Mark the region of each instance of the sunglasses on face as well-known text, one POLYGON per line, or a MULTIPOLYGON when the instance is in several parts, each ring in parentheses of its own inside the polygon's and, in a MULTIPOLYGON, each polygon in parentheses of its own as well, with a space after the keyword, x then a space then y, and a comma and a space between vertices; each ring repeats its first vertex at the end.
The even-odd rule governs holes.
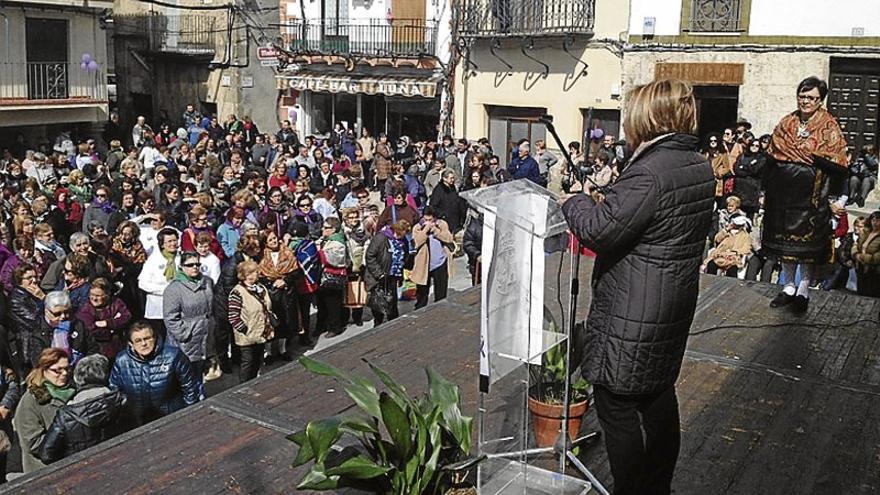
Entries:
POLYGON ((68 309, 64 309, 58 311, 48 310, 48 311, 53 317, 58 318, 66 316, 70 314, 70 310, 68 309))
POLYGON ((182 264, 181 266, 185 268, 195 268, 200 267, 200 263, 196 262, 197 263, 190 263, 182 264))

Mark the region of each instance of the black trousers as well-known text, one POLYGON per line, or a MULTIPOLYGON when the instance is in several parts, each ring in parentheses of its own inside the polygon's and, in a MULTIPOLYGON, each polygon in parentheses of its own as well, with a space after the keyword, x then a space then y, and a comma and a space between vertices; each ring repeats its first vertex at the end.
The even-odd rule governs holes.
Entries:
POLYGON ((720 269, 714 261, 710 261, 707 263, 706 272, 708 274, 718 274, 719 270, 723 271, 725 276, 734 278, 738 278, 738 267, 734 265, 726 269, 720 269))
POLYGON ((257 377, 261 367, 265 350, 265 344, 254 344, 246 346, 240 346, 241 363, 239 373, 239 377, 240 383, 248 381, 257 377))
POLYGON ((428 277, 426 285, 416 285, 416 300, 415 309, 426 306, 428 302, 429 292, 432 281, 434 286, 434 303, 446 298, 447 294, 449 277, 448 276, 448 259, 442 265, 428 273, 428 277))
POLYGON ((342 333, 345 323, 343 320, 344 308, 342 307, 344 294, 343 290, 330 290, 322 289, 317 292, 317 322, 316 326, 318 330, 323 332, 342 333))
POLYGON ((680 422, 677 398, 674 386, 656 394, 636 395, 624 395, 616 394, 601 386, 594 385, 595 403, 599 421, 604 433, 604 438, 614 482, 614 495, 628 495, 669 494, 680 447, 680 422))

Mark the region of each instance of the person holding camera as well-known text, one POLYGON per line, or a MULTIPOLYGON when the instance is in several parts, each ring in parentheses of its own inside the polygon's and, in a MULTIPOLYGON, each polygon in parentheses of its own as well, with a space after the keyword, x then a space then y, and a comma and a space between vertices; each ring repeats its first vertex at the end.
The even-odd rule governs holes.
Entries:
POLYGON ((437 218, 435 209, 429 206, 425 209, 423 218, 413 227, 413 239, 415 247, 415 253, 414 266, 410 276, 411 280, 416 284, 416 309, 427 306, 430 287, 432 280, 434 287, 434 303, 446 298, 448 283, 454 272, 453 265, 449 262, 455 250, 452 233, 446 221, 437 218))

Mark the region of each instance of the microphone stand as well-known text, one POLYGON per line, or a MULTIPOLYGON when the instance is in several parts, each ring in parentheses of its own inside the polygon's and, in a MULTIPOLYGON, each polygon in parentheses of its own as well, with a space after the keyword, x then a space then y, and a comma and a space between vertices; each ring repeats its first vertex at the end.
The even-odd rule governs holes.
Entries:
MULTIPOLYGON (((608 491, 577 457, 572 450, 572 447, 598 436, 600 432, 593 432, 571 441, 568 435, 568 417, 571 398, 570 390, 571 380, 571 346, 573 342, 574 330, 577 324, 577 309, 579 290, 580 251, 581 247, 580 243, 576 236, 572 235, 572 243, 570 257, 570 294, 568 322, 566 345, 566 374, 563 410, 562 430, 556 444, 553 449, 560 457, 560 471, 564 472, 566 459, 570 461, 591 483, 601 495, 608 495, 608 491)), ((540 119, 559 147, 566 161, 570 174, 575 174, 577 170, 570 154, 558 134, 553 123, 552 116, 546 116, 540 119)), ((592 120, 592 107, 588 111, 588 122, 592 120)), ((595 186, 600 187, 589 177, 584 177, 595 186)))

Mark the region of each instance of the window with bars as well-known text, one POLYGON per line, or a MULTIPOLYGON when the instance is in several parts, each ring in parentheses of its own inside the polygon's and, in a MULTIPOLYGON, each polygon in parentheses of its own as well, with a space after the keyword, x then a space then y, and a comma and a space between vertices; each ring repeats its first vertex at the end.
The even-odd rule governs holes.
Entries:
POLYGON ((741 31, 742 9, 742 0, 692 0, 690 30, 693 32, 737 32, 741 31))

